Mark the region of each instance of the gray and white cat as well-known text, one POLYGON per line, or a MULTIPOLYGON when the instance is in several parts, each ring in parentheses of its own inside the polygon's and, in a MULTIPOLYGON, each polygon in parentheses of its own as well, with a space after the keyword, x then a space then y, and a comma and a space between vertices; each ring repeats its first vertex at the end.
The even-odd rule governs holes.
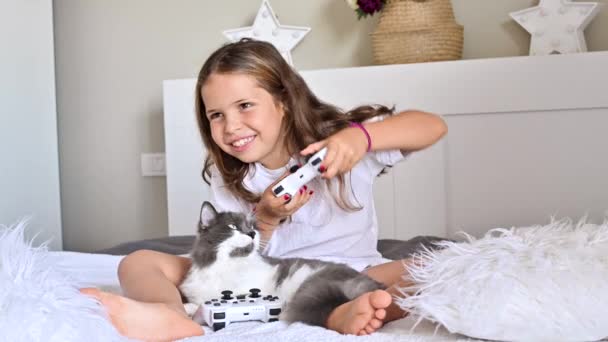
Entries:
POLYGON ((191 252, 192 265, 179 289, 189 304, 185 306, 190 310, 211 298, 218 298, 222 290, 229 290, 236 294, 247 294, 251 288, 259 288, 264 295, 275 295, 282 299, 284 303, 280 319, 290 322, 303 322, 311 325, 324 326, 333 309, 365 293, 379 289, 385 289, 384 285, 349 267, 342 264, 297 258, 281 259, 264 256, 258 252, 259 238, 256 229, 254 217, 234 212, 217 212, 211 203, 206 202, 202 205, 197 237, 191 252))

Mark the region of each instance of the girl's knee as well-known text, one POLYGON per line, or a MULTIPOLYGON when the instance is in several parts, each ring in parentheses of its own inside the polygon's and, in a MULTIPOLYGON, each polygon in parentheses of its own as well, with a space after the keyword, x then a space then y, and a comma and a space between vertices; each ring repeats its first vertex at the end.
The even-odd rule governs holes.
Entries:
POLYGON ((118 274, 119 278, 124 278, 128 274, 133 272, 134 270, 141 269, 141 267, 145 267, 145 264, 155 257, 154 256, 155 252, 151 250, 138 250, 131 253, 124 257, 120 262, 118 266, 118 274))
POLYGON ((138 250, 124 257, 119 264, 118 269, 118 273, 119 279, 124 279, 130 275, 137 274, 144 272, 160 274, 172 282, 176 284, 184 277, 190 267, 191 263, 190 259, 170 254, 149 250, 138 250))

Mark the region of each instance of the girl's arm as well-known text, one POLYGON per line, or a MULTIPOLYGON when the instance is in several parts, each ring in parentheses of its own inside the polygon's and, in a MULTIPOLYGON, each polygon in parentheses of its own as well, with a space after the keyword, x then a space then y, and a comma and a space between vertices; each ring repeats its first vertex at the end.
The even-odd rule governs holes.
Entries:
MULTIPOLYGON (((380 121, 362 123, 363 126, 370 136, 371 144, 371 150, 378 150, 399 149, 403 151, 417 151, 432 145, 447 133, 447 127, 444 121, 437 115, 418 111, 406 111, 388 117, 380 121)), ((328 179, 351 170, 366 154, 368 147, 368 140, 364 131, 358 127, 348 127, 323 140, 309 145, 301 151, 301 155, 309 155, 325 147, 329 148, 320 168, 324 173, 322 177, 328 179)))
MULTIPOLYGON (((387 117, 381 121, 365 123, 363 125, 370 135, 372 150, 380 150, 399 149, 403 151, 415 151, 423 149, 432 145, 442 138, 447 132, 447 126, 441 117, 433 114, 417 111, 406 111, 387 117)), ((360 131, 361 138, 367 145, 367 138, 362 130, 356 127, 351 127, 360 131)))

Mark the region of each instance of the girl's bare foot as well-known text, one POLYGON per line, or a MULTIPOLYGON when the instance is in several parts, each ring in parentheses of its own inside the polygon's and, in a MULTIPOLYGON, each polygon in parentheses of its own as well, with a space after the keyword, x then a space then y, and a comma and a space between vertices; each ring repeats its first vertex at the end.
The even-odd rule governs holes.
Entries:
POLYGON ((186 315, 185 311, 175 308, 163 303, 146 303, 140 302, 124 297, 110 293, 103 292, 95 288, 87 288, 79 290, 81 293, 91 296, 97 299, 106 309, 113 325, 124 336, 135 339, 147 341, 171 341, 187 337, 194 336, 203 335, 204 332, 201 326, 194 322, 186 315))
POLYGON ((366 293, 351 301, 341 305, 335 309, 330 315, 327 322, 327 328, 331 329, 344 334, 361 335, 371 334, 381 327, 386 316, 386 308, 391 304, 392 298, 390 294, 383 290, 377 290, 375 291, 366 293))

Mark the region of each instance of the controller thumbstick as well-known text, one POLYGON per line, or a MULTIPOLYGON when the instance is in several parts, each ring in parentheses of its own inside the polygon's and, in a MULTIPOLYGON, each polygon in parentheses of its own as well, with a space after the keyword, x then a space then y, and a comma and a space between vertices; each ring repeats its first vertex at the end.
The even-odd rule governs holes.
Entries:
POLYGON ((252 298, 256 298, 260 297, 259 293, 261 292, 260 289, 254 288, 253 288, 248 291, 251 293, 250 297, 252 298))
POLYGON ((233 292, 229 290, 225 290, 220 293, 223 295, 221 299, 225 300, 229 300, 233 298, 231 296, 233 292))

